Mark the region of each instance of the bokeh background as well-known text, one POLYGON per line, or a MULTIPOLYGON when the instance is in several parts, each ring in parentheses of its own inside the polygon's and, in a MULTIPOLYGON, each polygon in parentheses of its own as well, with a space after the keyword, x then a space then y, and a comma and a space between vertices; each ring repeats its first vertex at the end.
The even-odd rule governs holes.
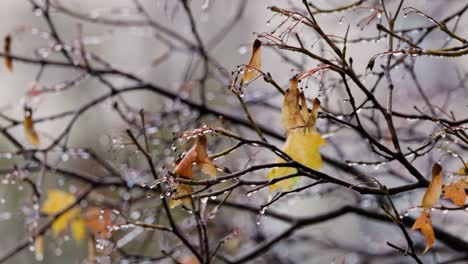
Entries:
MULTIPOLYGON (((86 47, 120 69, 131 72, 166 89, 183 93, 194 100, 198 100, 197 90, 180 91, 186 79, 185 70, 192 54, 185 52, 171 52, 171 57, 159 65, 152 65, 154 60, 166 54, 168 50, 149 27, 123 26, 100 26, 53 11, 53 18, 63 39, 67 41, 75 41, 78 33, 77 23, 83 24, 86 47)), ((360 247, 368 251, 386 250, 385 240, 393 230, 381 224, 363 223, 362 219, 346 216, 329 223, 305 229, 301 234, 312 235, 320 242, 311 245, 294 247, 285 242, 273 250, 290 255, 299 263, 364 263, 356 249, 360 247), (309 251, 318 252, 314 259, 299 259, 309 251), (340 241, 341 245, 334 245, 332 241, 340 241)), ((210 45, 208 52, 229 73, 249 60, 251 44, 255 38, 254 32, 270 31, 280 20, 278 16, 274 17, 267 7, 274 5, 302 9, 301 1, 271 0, 249 0, 242 15, 225 38, 210 45)), ((418 58, 416 63, 419 82, 435 105, 448 105, 457 117, 467 116, 468 88, 460 79, 468 70, 468 56, 453 59, 437 58, 418 58), (454 90, 448 94, 441 90, 454 90)), ((113 100, 109 100, 86 112, 77 122, 69 140, 70 146, 91 148, 113 162, 120 169, 124 170, 122 153, 113 151, 112 139, 127 127, 112 109, 113 100)), ((28 190, 22 183, 8 180, 0 183, 0 255, 26 237, 28 190)), ((22 119, 25 96, 38 71, 38 66, 15 62, 13 74, 2 68, 0 72, 0 112, 18 120, 22 119)), ((87 78, 68 91, 34 99, 35 116, 39 117, 74 109, 109 90, 93 78, 87 78)), ((233 17, 242 1, 192 0, 191 4, 202 39, 208 44, 229 19, 233 17)), ((48 30, 44 20, 32 7, 28 0, 3 0, 0 4, 0 38, 23 28, 25 32, 48 30)), ((369 206, 376 202, 371 198, 362 200, 351 193, 328 195, 315 193, 310 197, 297 197, 288 199, 274 208, 296 215, 310 215, 327 211, 348 202, 369 206)), ((99 17, 128 20, 141 19, 131 0, 60 0, 61 4, 79 13, 99 17)), ((329 34, 343 36, 349 24, 352 38, 377 36, 376 21, 361 29, 356 23, 369 15, 370 10, 358 10, 318 16, 318 20, 329 34)), ((186 16, 177 1, 165 0, 140 1, 156 21, 193 40, 186 16)), ((265 47, 263 51, 263 70, 271 73, 279 84, 286 87, 293 70, 316 68, 317 62, 303 58, 296 54, 286 54, 298 64, 289 64, 274 50, 265 47)), ((86 254, 86 243, 78 244, 67 236, 56 239, 48 237, 45 263, 84 263, 82 259, 86 254)), ((208 104, 214 108, 244 117, 242 110, 228 90, 229 79, 208 80, 208 104)), ((424 107, 403 68, 395 70, 395 104, 398 109, 409 110, 415 105, 424 107)), ((466 0, 407 0, 404 5, 416 7, 437 18, 443 18, 466 4, 466 0)), ((386 50, 386 40, 352 43, 347 53, 352 55, 357 73, 363 73, 368 60, 375 54, 386 50)), ((156 112, 162 109, 179 109, 177 102, 167 101, 153 94, 138 92, 125 95, 125 100, 134 107, 156 112)), ((12 53, 33 57, 48 47, 48 39, 41 38, 40 34, 23 33, 14 38, 12 53)), ((260 80, 248 86, 244 97, 247 102, 267 97, 270 104, 278 106, 281 99, 271 86, 260 80)), ((258 122, 281 132, 278 112, 262 106, 252 106, 251 111, 258 122)), ((77 76, 77 71, 47 67, 40 81, 41 85, 52 85, 77 76)), ((85 162, 58 154, 49 158, 58 165, 94 173, 98 169, 85 162)), ((46 141, 61 132, 69 119, 38 124, 37 128, 46 141)), ((331 138, 349 156, 364 156, 352 143, 358 137, 344 134, 331 138)), ((343 88, 327 93, 324 87, 330 109, 337 111, 351 110, 343 101, 345 94, 343 88)), ((398 21, 396 28, 409 28, 431 24, 421 16, 411 15, 398 21)), ((435 32, 429 36, 423 46, 427 48, 439 46, 446 41, 445 33, 435 32)), ((72 183, 55 175, 47 175, 46 185, 69 189, 72 183)), ((447 230, 467 238, 467 223, 451 227, 442 217, 440 224, 447 230)), ((275 234, 283 225, 269 219, 263 219, 261 224, 265 234, 275 234)), ((25 250, 7 263, 34 263, 34 256, 31 250, 25 250)), ((401 200, 399 209, 403 210, 418 203, 423 192, 418 192, 413 196, 401 200)), ((6 153, 0 161, 2 169, 24 162, 18 157, 9 158, 6 153)), ((350 1, 316 0, 316 6, 333 7, 350 1)), ((462 36, 468 36, 468 17, 460 20, 457 32, 462 36)), ((231 166, 244 164, 246 157, 238 154, 238 160, 222 160, 223 164, 231 166)), ((319 95, 319 83, 314 81, 307 92, 310 97, 319 95)), ((0 136, 0 152, 7 153, 14 149, 0 136)), ((306 31, 300 33, 305 43, 314 43, 316 36, 306 31)), ((238 218, 236 226, 250 228, 251 220, 238 218)), ((431 159, 420 160, 420 166, 426 168, 424 172, 429 173, 431 159)), ((21 141, 25 142, 20 126, 11 130, 21 141)), ((127 84, 127 80, 112 78, 112 83, 120 87, 127 84)), ((268 200, 268 192, 260 192, 255 199, 268 200)), ((164 123, 156 130, 178 130, 164 123)), ((257 164, 272 157, 255 155, 257 164)), ((322 151, 333 156, 335 148, 327 146, 322 151)), ((187 78, 199 77, 201 66, 187 78)), ((456 161, 447 159, 448 167, 456 168, 456 161)), ((438 256, 430 256, 427 261, 438 263, 438 256)), ((167 162, 171 162, 172 152, 166 152, 167 162)), ((60 54, 51 53, 48 58, 60 58, 60 54)), ((325 171, 345 175, 327 167, 325 171)), ((376 5, 376 1, 367 1, 366 6, 376 5)), ((391 185, 399 182, 385 179, 386 183, 391 185)), ((243 130, 246 135, 256 136, 251 131, 243 130)), ((325 124, 319 120, 319 130, 325 124)), ((394 1, 387 1, 393 8, 394 1)), ((196 57, 193 63, 200 63, 196 57)))

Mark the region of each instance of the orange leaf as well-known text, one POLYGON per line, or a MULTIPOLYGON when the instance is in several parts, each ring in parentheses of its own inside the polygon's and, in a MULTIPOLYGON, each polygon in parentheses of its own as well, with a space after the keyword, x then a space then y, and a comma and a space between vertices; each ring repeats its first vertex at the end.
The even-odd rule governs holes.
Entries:
POLYGON ((200 263, 196 257, 192 256, 186 256, 184 257, 183 257, 179 260, 178 261, 182 264, 200 264, 200 263))
POLYGON ((34 127, 34 123, 32 119, 32 111, 30 108, 26 107, 25 106, 24 122, 23 120, 24 132, 26 137, 29 142, 36 147, 39 146, 40 142, 39 136, 34 127))
POLYGON ((245 68, 243 77, 241 81, 241 85, 249 82, 256 78, 258 75, 258 71, 256 70, 259 70, 261 66, 261 43, 257 38, 254 42, 253 47, 252 54, 251 58, 247 67, 245 68))
POLYGON ((426 209, 432 208, 437 202, 439 200, 442 190, 442 168, 438 163, 434 163, 433 167, 432 168, 432 179, 430 184, 423 198, 422 202, 422 206, 426 209))
MULTIPOLYGON (((194 176, 193 169, 193 165, 195 162, 200 171, 204 173, 213 177, 217 175, 216 167, 212 160, 209 157, 206 149, 207 145, 207 139, 205 135, 200 135, 197 139, 195 144, 177 164, 174 170, 174 174, 179 177, 187 178, 192 179, 194 176)), ((189 194, 193 192, 193 189, 190 185, 179 183, 177 189, 175 193, 177 196, 181 196, 189 194)), ((190 205, 190 199, 191 198, 187 197, 182 199, 171 199, 170 204, 172 208, 179 205, 183 203, 187 206, 190 205)))
POLYGON ((111 233, 108 228, 113 224, 112 214, 112 210, 108 209, 103 209, 95 207, 91 207, 86 210, 85 215, 85 221, 89 231, 90 231, 96 236, 102 238, 106 238, 110 237, 111 233))
POLYGON ((466 183, 462 180, 455 182, 444 186, 444 199, 450 199, 455 204, 461 206, 465 205, 465 200, 466 202, 467 195, 465 191, 466 183))
POLYGON ((434 244, 436 240, 435 241, 435 236, 432 225, 430 215, 427 211, 423 211, 420 216, 415 222, 412 227, 412 230, 418 230, 422 233, 425 238, 426 242, 426 247, 424 251, 425 254, 434 244))
POLYGON ((7 69, 11 72, 13 71, 13 62, 11 57, 9 55, 11 54, 9 54, 11 50, 11 44, 12 40, 10 35, 7 35, 4 39, 4 62, 7 69))

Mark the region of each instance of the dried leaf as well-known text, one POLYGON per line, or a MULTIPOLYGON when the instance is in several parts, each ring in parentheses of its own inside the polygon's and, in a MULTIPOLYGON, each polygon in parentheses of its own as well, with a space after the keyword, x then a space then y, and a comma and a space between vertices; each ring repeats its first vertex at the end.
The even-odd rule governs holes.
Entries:
MULTIPOLYGON (((310 131, 306 129, 295 129, 290 132, 286 141, 283 151, 296 161, 308 167, 316 170, 321 168, 324 165, 319 151, 320 146, 326 143, 325 141, 319 133, 315 131, 310 131)), ((283 167, 275 167, 268 174, 268 178, 272 179, 295 173, 297 171, 295 168, 283 167)), ((281 181, 273 185, 270 185, 270 190, 273 191, 277 188, 286 189, 291 189, 298 183, 298 177, 294 177, 286 180, 281 181)), ((277 158, 276 163, 284 162, 282 158, 277 158)))
MULTIPOLYGON (((48 198, 42 206, 42 212, 48 215, 54 215, 58 213, 67 208, 76 202, 75 196, 65 192, 58 190, 54 189, 48 191, 48 198)), ((52 224, 52 230, 54 235, 58 235, 67 229, 68 224, 80 217, 81 209, 79 208, 72 208, 58 217, 52 224)))
POLYGON ((36 147, 39 146, 40 142, 39 136, 34 127, 34 123, 32 117, 32 110, 29 108, 25 108, 24 121, 23 120, 24 132, 26 137, 29 142, 36 147))
POLYGON ((430 184, 423 198, 422 202, 422 206, 426 209, 432 208, 437 202, 439 199, 442 192, 442 168, 438 163, 434 163, 433 167, 432 168, 432 179, 430 184))
POLYGON ((418 219, 417 219, 412 227, 412 230, 420 230, 420 231, 423 235, 425 237, 426 245, 424 252, 425 253, 434 245, 435 241, 435 236, 432 225, 430 215, 427 211, 423 211, 418 219))
POLYGON ((240 84, 244 84, 249 82, 255 79, 258 75, 258 71, 261 67, 261 43, 257 38, 254 42, 253 46, 252 55, 248 65, 245 69, 244 72, 243 77, 240 84))
POLYGON ((86 226, 91 233, 95 236, 101 238, 106 238, 110 237, 111 233, 108 228, 113 224, 112 214, 112 210, 108 209, 103 209, 95 207, 92 207, 87 209, 84 215, 85 221, 86 226))
MULTIPOLYGON (((282 150, 294 160, 312 169, 320 169, 323 165, 322 159, 320 154, 319 149, 325 142, 321 135, 315 131, 314 127, 318 116, 318 111, 320 107, 320 101, 316 98, 313 103, 312 111, 310 113, 307 107, 307 102, 304 95, 298 89, 298 74, 290 80, 290 87, 285 94, 282 110, 282 126, 289 131, 287 139, 282 150)), ((296 173, 297 169, 286 167, 275 167, 268 174, 268 178, 272 179, 296 173)), ((270 186, 270 190, 273 191, 277 188, 286 189, 292 189, 298 182, 298 177, 293 177, 270 186)), ((282 158, 276 158, 277 163, 285 162, 282 158)))
POLYGON ((459 181, 444 185, 444 199, 450 199, 455 204, 461 206, 465 205, 465 203, 467 196, 465 189, 467 185, 463 180, 459 180, 459 181))
POLYGON ((11 51, 11 45, 12 39, 10 35, 7 35, 4 39, 4 50, 3 48, 4 54, 4 63, 7 69, 11 72, 13 71, 13 61, 11 57, 9 56, 11 51))
POLYGON ((283 103, 282 110, 282 115, 281 115, 283 127, 287 130, 304 127, 311 129, 315 126, 316 121, 318 117, 318 111, 320 107, 320 101, 318 98, 314 98, 312 110, 310 113, 308 108, 305 96, 299 91, 298 86, 298 81, 297 77, 293 77, 290 81, 290 88, 286 91, 283 103))
MULTIPOLYGON (((187 178, 192 179, 194 176, 193 169, 193 165, 195 162, 199 170, 205 174, 215 177, 217 175, 217 171, 216 166, 213 162, 209 157, 206 149, 207 147, 207 137, 203 135, 198 137, 195 144, 177 164, 174 170, 174 174, 179 177, 187 178)), ((176 196, 181 196, 189 194, 193 192, 193 189, 190 185, 179 183, 177 189, 175 193, 176 196)), ((190 199, 191 198, 187 197, 182 199, 171 199, 170 205, 173 207, 177 206, 183 203, 187 206, 191 203, 190 199)))
POLYGON ((301 112, 299 103, 300 97, 300 92, 298 88, 298 81, 295 77, 290 80, 290 88, 286 92, 284 98, 281 117, 282 117, 282 123, 283 127, 287 130, 293 129, 299 127, 305 127, 306 123, 301 112))

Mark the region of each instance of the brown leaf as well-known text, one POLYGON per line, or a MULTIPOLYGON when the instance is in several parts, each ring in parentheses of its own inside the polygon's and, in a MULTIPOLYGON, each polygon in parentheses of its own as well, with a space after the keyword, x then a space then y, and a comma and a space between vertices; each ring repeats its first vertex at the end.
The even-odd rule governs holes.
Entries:
POLYGON ((91 233, 97 237, 102 238, 107 238, 111 236, 111 231, 110 233, 109 227, 113 225, 112 213, 112 209, 103 209, 96 207, 91 207, 86 210, 84 218, 85 218, 86 225, 88 229, 91 233))
POLYGON ((257 38, 254 42, 253 47, 252 54, 251 58, 247 67, 245 68, 243 77, 240 84, 244 84, 249 82, 256 78, 258 75, 258 71, 261 67, 261 43, 257 38))
POLYGON ((4 54, 4 62, 7 69, 11 72, 13 71, 13 61, 11 57, 10 58, 11 45, 12 39, 10 35, 7 35, 4 39, 4 50, 3 48, 4 54))
MULTIPOLYGON (((197 139, 195 144, 177 164, 174 170, 174 174, 179 177, 187 178, 192 179, 194 176, 193 169, 193 165, 195 162, 200 171, 204 173, 213 177, 217 175, 216 167, 212 160, 209 157, 206 149, 207 145, 207 139, 205 135, 200 135, 197 139)), ((193 189, 190 185, 179 183, 175 195, 178 197, 192 193, 193 189)), ((171 199, 171 207, 177 206, 183 203, 187 206, 190 205, 190 199, 191 198, 187 197, 182 199, 171 199)))
POLYGON ((32 117, 32 111, 31 109, 26 107, 25 110, 23 125, 24 127, 24 132, 27 139, 31 144, 37 147, 40 143, 40 140, 37 132, 35 131, 34 124, 32 117))
POLYGON ((436 240, 435 241, 435 236, 432 225, 430 215, 427 211, 423 211, 420 216, 415 222, 412 227, 412 230, 418 230, 422 233, 425 238, 426 242, 426 247, 424 251, 425 254, 434 244, 436 240))
POLYGON ((459 180, 459 181, 444 185, 444 199, 450 199, 455 204, 461 206, 465 205, 465 200, 466 202, 467 195, 465 191, 465 187, 467 187, 467 185, 463 180, 459 180))
POLYGON ((313 129, 315 125, 318 116, 318 112, 320 107, 320 101, 318 98, 314 98, 312 110, 310 113, 307 106, 307 102, 304 94, 299 92, 298 85, 298 80, 297 75, 290 80, 290 88, 286 91, 283 103, 282 110, 282 124, 284 128, 288 131, 292 129, 304 127, 304 128, 313 129))
POLYGON ((426 209, 432 208, 437 202, 439 199, 442 192, 442 166, 435 162, 432 168, 432 179, 430 184, 423 198, 422 202, 422 206, 426 209))

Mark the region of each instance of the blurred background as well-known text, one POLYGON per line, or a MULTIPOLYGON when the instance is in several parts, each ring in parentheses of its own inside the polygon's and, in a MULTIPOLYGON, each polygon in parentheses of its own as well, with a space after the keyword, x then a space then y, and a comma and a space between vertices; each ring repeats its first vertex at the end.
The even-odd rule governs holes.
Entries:
MULTIPOLYGON (((199 103, 198 86, 192 82, 203 72, 199 56, 183 48, 180 43, 171 48, 166 45, 166 37, 147 25, 139 25, 145 18, 131 0, 62 0, 52 2, 64 9, 52 9, 52 18, 62 39, 72 45, 78 45, 79 33, 78 24, 82 25, 84 43, 87 49, 118 69, 129 73, 199 103), (95 23, 84 18, 130 22, 115 25, 95 23)), ((245 118, 244 112, 228 88, 232 73, 239 65, 248 63, 256 33, 269 32, 283 20, 267 8, 274 6, 304 11, 302 1, 282 0, 256 0, 244 1, 194 0, 190 2, 201 37, 207 48, 207 53, 220 64, 207 82, 207 104, 220 112, 245 118), (225 37, 221 34, 230 21, 234 21, 225 37)), ((197 125, 190 121, 198 115, 176 100, 168 100, 156 94, 143 91, 125 94, 121 97, 106 100, 85 112, 74 126, 67 143, 75 148, 89 148, 101 155, 129 177, 138 177, 137 183, 147 182, 151 177, 139 174, 136 155, 132 151, 118 150, 122 132, 128 127, 112 106, 117 102, 137 110, 141 108, 155 114, 149 117, 154 121, 152 142, 160 152, 155 158, 162 164, 172 164, 176 156, 170 149, 171 135, 197 125), (173 113, 174 119, 164 120, 158 113, 173 113)), ((24 104, 33 105, 35 118, 74 110, 110 91, 92 76, 83 76, 76 70, 47 66, 38 81, 38 65, 15 62, 13 74, 2 68, 0 72, 0 113, 22 121, 24 104), (71 89, 30 98, 26 96, 33 85, 44 87, 58 87, 65 81, 78 79, 71 89)), ((379 223, 374 223, 352 216, 345 216, 330 222, 302 230, 299 236, 313 236, 315 243, 300 244, 295 241, 279 244, 272 251, 287 255, 295 263, 363 263, 373 258, 362 252, 391 252, 385 242, 395 238, 395 229, 379 223), (315 259, 309 259, 312 251, 315 259)), ((415 67, 420 85, 435 106, 445 107, 460 119, 467 116, 468 91, 465 80, 468 69, 468 56, 453 59, 426 57, 416 59, 415 67)), ((0 4, 0 38, 13 33, 12 54, 33 58, 62 59, 60 52, 55 51, 46 33, 49 29, 42 16, 27 0, 3 0, 0 4)), ((28 214, 31 210, 29 190, 23 183, 5 176, 0 187, 0 256, 27 237, 28 214)), ((346 203, 357 204, 366 207, 375 207, 377 201, 372 197, 359 197, 351 192, 337 192, 324 188, 289 198, 275 205, 275 209, 295 215, 308 216, 328 211, 346 203)), ((365 8, 317 15, 317 19, 328 35, 343 36, 349 24, 349 39, 374 37, 379 34, 375 27, 379 17, 364 26, 360 22, 371 14, 379 1, 365 1, 365 8)), ((273 87, 260 79, 246 87, 243 98, 257 122, 279 133, 284 133, 280 126, 279 108, 282 98, 273 87)), ((316 67, 318 63, 299 54, 282 52, 266 47, 262 51, 262 70, 270 73, 278 84, 285 89, 294 71, 302 71, 316 67)), ((162 0, 139 1, 151 17, 160 24, 195 42, 187 17, 178 1, 162 0)), ((68 235, 54 238, 50 235, 46 237, 45 263, 86 263, 87 244, 74 242, 68 235)), ((346 102, 345 88, 327 85, 334 82, 332 74, 325 74, 323 78, 318 77, 311 81, 306 92, 310 98, 320 96, 330 111, 336 113, 346 113, 352 109, 346 102)), ((357 146, 360 138, 351 132, 332 132, 325 121, 320 120, 316 126, 327 135, 329 143, 321 151, 329 156, 337 156, 337 146, 346 158, 363 160, 370 157, 357 146)), ((403 66, 392 72, 395 84, 395 110, 412 113, 414 105, 427 112, 414 83, 403 66)), ((465 6, 467 0, 407 0, 403 5, 417 8, 437 19, 445 18, 465 6)), ((375 41, 357 41, 349 45, 348 54, 353 57, 355 71, 363 75, 367 63, 373 55, 386 50, 386 38, 375 41)), ((247 217, 226 218, 227 225, 243 229, 248 237, 258 228, 266 237, 276 233, 285 225, 271 219, 251 219, 247 217)), ((60 167, 70 168, 99 175, 99 168, 83 159, 58 151, 47 156, 48 161, 60 167)), ((272 154, 251 152, 249 156, 243 152, 234 154, 234 158, 220 160, 221 165, 233 168, 264 163, 273 159, 272 154)), ((43 147, 61 133, 71 119, 67 117, 37 124, 36 128, 43 139, 43 147)), ((1 168, 6 169, 26 162, 20 157, 8 155, 15 148, 0 136, 1 168)), ((44 186, 71 191, 76 187, 74 181, 54 174, 47 174, 44 186)), ((447 231, 466 238, 468 222, 452 226, 454 220, 441 214, 436 222, 447 231)), ((409 15, 397 21, 396 29, 432 25, 424 16, 409 15)), ((380 170, 393 165, 388 164, 375 168, 359 168, 391 186, 403 182, 384 176, 389 174, 380 170)), ((398 209, 403 212, 420 201, 424 190, 419 190, 398 200, 398 209)), ((434 31, 422 44, 423 48, 439 47, 448 41, 444 32, 434 31)), ((243 196, 238 200, 253 204, 271 199, 271 194, 265 189, 248 198, 243 196)), ((417 167, 429 177, 431 163, 441 157, 436 154, 416 161, 417 167)), ((32 248, 20 253, 5 263, 34 263, 32 248)), ((341 6, 352 1, 330 0, 316 0, 313 4, 325 8, 341 6)), ((458 22, 457 31, 460 36, 468 37, 468 19, 465 14, 458 22)), ((299 29, 303 42, 311 45, 318 39, 311 31, 299 29)), ((460 165, 458 159, 443 157, 448 171, 455 171, 460 165)), ((132 84, 128 80, 109 76, 110 83, 120 88, 132 84)), ((347 179, 354 178, 327 165, 322 171, 347 179)), ((27 144, 20 125, 9 130, 18 140, 27 144)), ((426 263, 438 263, 447 253, 426 255, 426 263)), ((204 118, 203 123, 222 127, 223 121, 213 116, 204 118)), ((374 263, 404 263, 407 259, 397 260, 376 258, 374 263)), ((235 128, 246 137, 255 137, 255 132, 244 128, 235 128)), ((398 127, 413 126, 412 120, 398 120, 398 127)), ((209 150, 214 152, 227 145, 221 142, 209 150)), ((138 209, 138 220, 146 217, 143 207, 138 209)), ((376 96, 384 102, 384 89, 379 89, 376 96)), ((255 172, 252 177, 265 178, 265 172, 255 172)), ((137 239, 130 247, 139 248, 142 242, 137 239)), ((392 9, 400 1, 386 1, 392 9)), ((320 52, 324 45, 318 44, 311 49, 320 52)), ((373 84, 375 76, 369 76, 365 83, 373 84)), ((397 164, 391 168, 405 174, 397 164)), ((428 129, 423 125, 418 128, 421 133, 428 129)), ((457 213, 460 218, 466 218, 466 213, 457 213)), ((5 127, 9 122, 2 120, 0 124, 5 127)), ((272 140, 278 147, 283 142, 272 140)), ((330 52, 325 51, 325 56, 332 57, 330 52)), ((103 258, 101 263, 112 263, 103 258)))

